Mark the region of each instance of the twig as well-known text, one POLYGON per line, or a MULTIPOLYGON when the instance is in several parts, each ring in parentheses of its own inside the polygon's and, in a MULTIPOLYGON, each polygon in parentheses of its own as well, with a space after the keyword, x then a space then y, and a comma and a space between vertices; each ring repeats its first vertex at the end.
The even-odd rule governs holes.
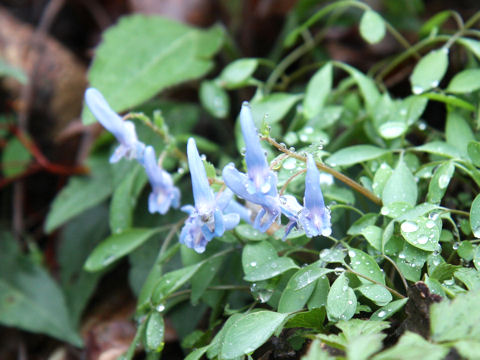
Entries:
MULTIPOLYGON (((322 163, 315 161, 317 168, 330 174, 350 187, 356 191, 360 193, 369 199, 376 204, 380 206, 382 205, 382 200, 370 191, 355 181, 343 174, 329 167, 322 163)), ((262 140, 266 141, 280 151, 298 160, 305 162, 307 160, 306 156, 303 156, 282 146, 272 138, 268 136, 262 136, 262 140)))

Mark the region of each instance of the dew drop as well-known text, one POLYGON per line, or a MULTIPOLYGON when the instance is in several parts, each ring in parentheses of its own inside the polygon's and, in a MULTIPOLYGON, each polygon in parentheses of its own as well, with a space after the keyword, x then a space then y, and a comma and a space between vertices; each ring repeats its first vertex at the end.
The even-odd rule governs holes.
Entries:
POLYGON ((453 250, 457 250, 459 248, 460 244, 459 242, 455 242, 452 246, 453 250))
POLYGON ((441 189, 445 189, 448 185, 450 180, 450 177, 447 175, 441 175, 438 180, 438 185, 441 189))
POLYGON ((423 244, 422 245, 427 243, 428 241, 428 237, 423 235, 424 236, 420 236, 417 240, 419 244, 423 244))
POLYGON ((410 222, 407 221, 407 222, 402 223, 401 228, 402 231, 406 233, 409 233, 414 232, 418 230, 418 226, 416 223, 410 222))
POLYGON ((427 220, 426 226, 428 229, 432 229, 435 225, 434 221, 430 220, 428 222, 427 220))
POLYGON ((413 86, 412 90, 414 94, 418 95, 424 92, 425 90, 421 87, 416 85, 414 86, 413 86))
POLYGON ((382 310, 382 312, 381 310, 378 314, 378 317, 383 318, 386 314, 386 312, 382 310))
POLYGON ((163 304, 159 304, 155 309, 157 310, 155 311, 162 312, 165 310, 165 305, 163 304))

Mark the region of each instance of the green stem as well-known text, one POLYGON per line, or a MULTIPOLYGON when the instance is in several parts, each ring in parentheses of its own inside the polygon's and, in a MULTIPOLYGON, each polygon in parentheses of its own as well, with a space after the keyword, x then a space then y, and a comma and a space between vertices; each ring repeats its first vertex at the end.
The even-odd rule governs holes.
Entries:
POLYGON ((399 275, 400 277, 406 292, 407 294, 408 290, 408 284, 405 278, 400 270, 394 261, 388 256, 384 254, 382 256, 389 262, 390 262, 399 275))
MULTIPOLYGON (((382 205, 382 200, 370 191, 352 179, 345 175, 331 168, 320 162, 316 161, 317 168, 330 174, 347 185, 348 186, 371 200, 371 201, 380 206, 382 205)), ((268 136, 262 136, 262 139, 265 140, 280 151, 298 160, 305 162, 307 160, 306 156, 303 156, 282 146, 278 143, 272 138, 268 136)))
POLYGON ((388 290, 391 294, 401 299, 407 298, 405 296, 393 289, 386 285, 372 279, 362 274, 357 272, 347 265, 345 263, 344 265, 347 269, 346 271, 351 273, 357 276, 369 281, 373 283, 381 286, 388 290))

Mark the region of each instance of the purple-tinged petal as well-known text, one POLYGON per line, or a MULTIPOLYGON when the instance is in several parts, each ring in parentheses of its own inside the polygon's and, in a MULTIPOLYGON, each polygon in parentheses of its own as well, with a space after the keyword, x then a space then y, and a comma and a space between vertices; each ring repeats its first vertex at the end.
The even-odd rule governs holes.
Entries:
POLYGON ((250 224, 252 224, 252 214, 251 210, 240 204, 234 200, 231 200, 227 206, 225 207, 224 211, 227 215, 230 214, 238 214, 241 219, 250 224))
POLYGON ((224 226, 225 226, 225 230, 231 230, 239 224, 240 220, 240 215, 237 213, 228 213, 223 216, 224 226))
POLYGON ((311 154, 307 154, 307 170, 305 184, 305 188, 304 205, 311 211, 316 208, 321 209, 325 208, 324 200, 320 186, 320 174, 315 163, 311 154))
POLYGON ((90 110, 98 121, 110 132, 117 138, 121 137, 124 131, 124 123, 121 117, 114 111, 113 111, 104 97, 97 89, 93 88, 88 88, 85 93, 85 99, 86 103, 90 110))
POLYGON ((195 141, 193 138, 189 138, 187 145, 188 162, 190 170, 192 182, 193 193, 195 204, 197 208, 201 207, 206 209, 211 208, 215 201, 213 193, 210 187, 203 162, 201 159, 197 149, 195 141))
POLYGON ((242 132, 246 147, 245 159, 247 166, 248 170, 255 168, 268 168, 268 166, 264 151, 261 146, 257 130, 255 126, 251 111, 250 106, 248 102, 243 102, 240 114, 240 120, 242 132))
POLYGON ((181 231, 179 239, 180 242, 188 247, 194 249, 198 253, 204 253, 208 241, 205 237, 201 229, 201 225, 197 224, 197 217, 189 217, 186 221, 181 231))

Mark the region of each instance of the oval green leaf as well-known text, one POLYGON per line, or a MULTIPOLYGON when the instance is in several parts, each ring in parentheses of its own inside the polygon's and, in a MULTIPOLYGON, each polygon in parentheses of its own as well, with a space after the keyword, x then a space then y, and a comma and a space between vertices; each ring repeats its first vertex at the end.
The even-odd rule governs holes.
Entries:
POLYGON ((366 10, 363 14, 361 19, 359 28, 361 36, 368 42, 372 44, 375 44, 379 42, 384 38, 386 31, 386 27, 382 17, 376 12, 371 10, 366 10))
POLYGON ((383 204, 386 205, 396 202, 404 202, 414 206, 417 200, 417 185, 414 177, 409 169, 406 165, 402 159, 400 161, 385 185, 382 195, 383 204))
POLYGON ((476 238, 480 238, 480 194, 478 195, 477 195, 472 203, 470 211, 470 225, 473 233, 476 238))
POLYGON ((84 266, 85 270, 94 272, 95 271, 100 271, 120 258, 128 254, 140 246, 152 236, 160 230, 156 229, 141 229, 129 229, 119 234, 115 234, 110 236, 95 248, 86 261, 84 266))
POLYGON ((359 163, 378 158, 388 153, 388 150, 383 149, 375 146, 369 145, 356 145, 354 146, 348 147, 340 150, 336 152, 327 159, 326 163, 331 166, 350 166, 359 163))
POLYGON ((451 179, 453 175, 455 170, 455 166, 452 162, 448 161, 438 166, 429 184, 427 196, 427 201, 432 203, 439 204, 444 196, 451 179))
POLYGON ((308 83, 306 88, 305 97, 303 101, 303 111, 306 118, 310 119, 317 115, 322 109, 328 96, 331 91, 333 78, 333 69, 332 64, 329 62, 315 73, 308 83))
POLYGON ((422 216, 414 220, 408 220, 402 223, 400 227, 402 236, 408 243, 417 248, 427 251, 434 251, 439 248, 440 229, 437 223, 432 220, 422 216))
POLYGON ((164 320, 160 313, 156 312, 152 312, 149 316, 147 320, 145 331, 145 340, 146 350, 156 352, 161 352, 164 346, 164 339, 165 327, 164 320))
POLYGON ((448 86, 447 91, 453 93, 458 93, 462 94, 465 93, 469 93, 480 89, 480 69, 467 69, 456 74, 450 82, 448 86))
POLYGON ((226 66, 222 71, 219 77, 220 85, 229 89, 233 89, 244 86, 250 78, 255 71, 258 65, 258 59, 251 59, 243 58, 235 61, 226 66))
POLYGON ((230 106, 230 103, 228 95, 225 91, 213 81, 203 81, 200 87, 199 96, 203 107, 213 116, 217 118, 225 118, 228 114, 230 106))
POLYGON ((448 66, 448 48, 440 48, 442 49, 432 51, 421 59, 416 65, 410 78, 413 94, 420 94, 438 86, 445 74, 448 66))
POLYGON ((226 359, 231 359, 251 353, 268 340, 277 329, 285 320, 289 314, 282 314, 270 311, 258 311, 243 316, 233 323, 226 331, 220 357, 226 359))

